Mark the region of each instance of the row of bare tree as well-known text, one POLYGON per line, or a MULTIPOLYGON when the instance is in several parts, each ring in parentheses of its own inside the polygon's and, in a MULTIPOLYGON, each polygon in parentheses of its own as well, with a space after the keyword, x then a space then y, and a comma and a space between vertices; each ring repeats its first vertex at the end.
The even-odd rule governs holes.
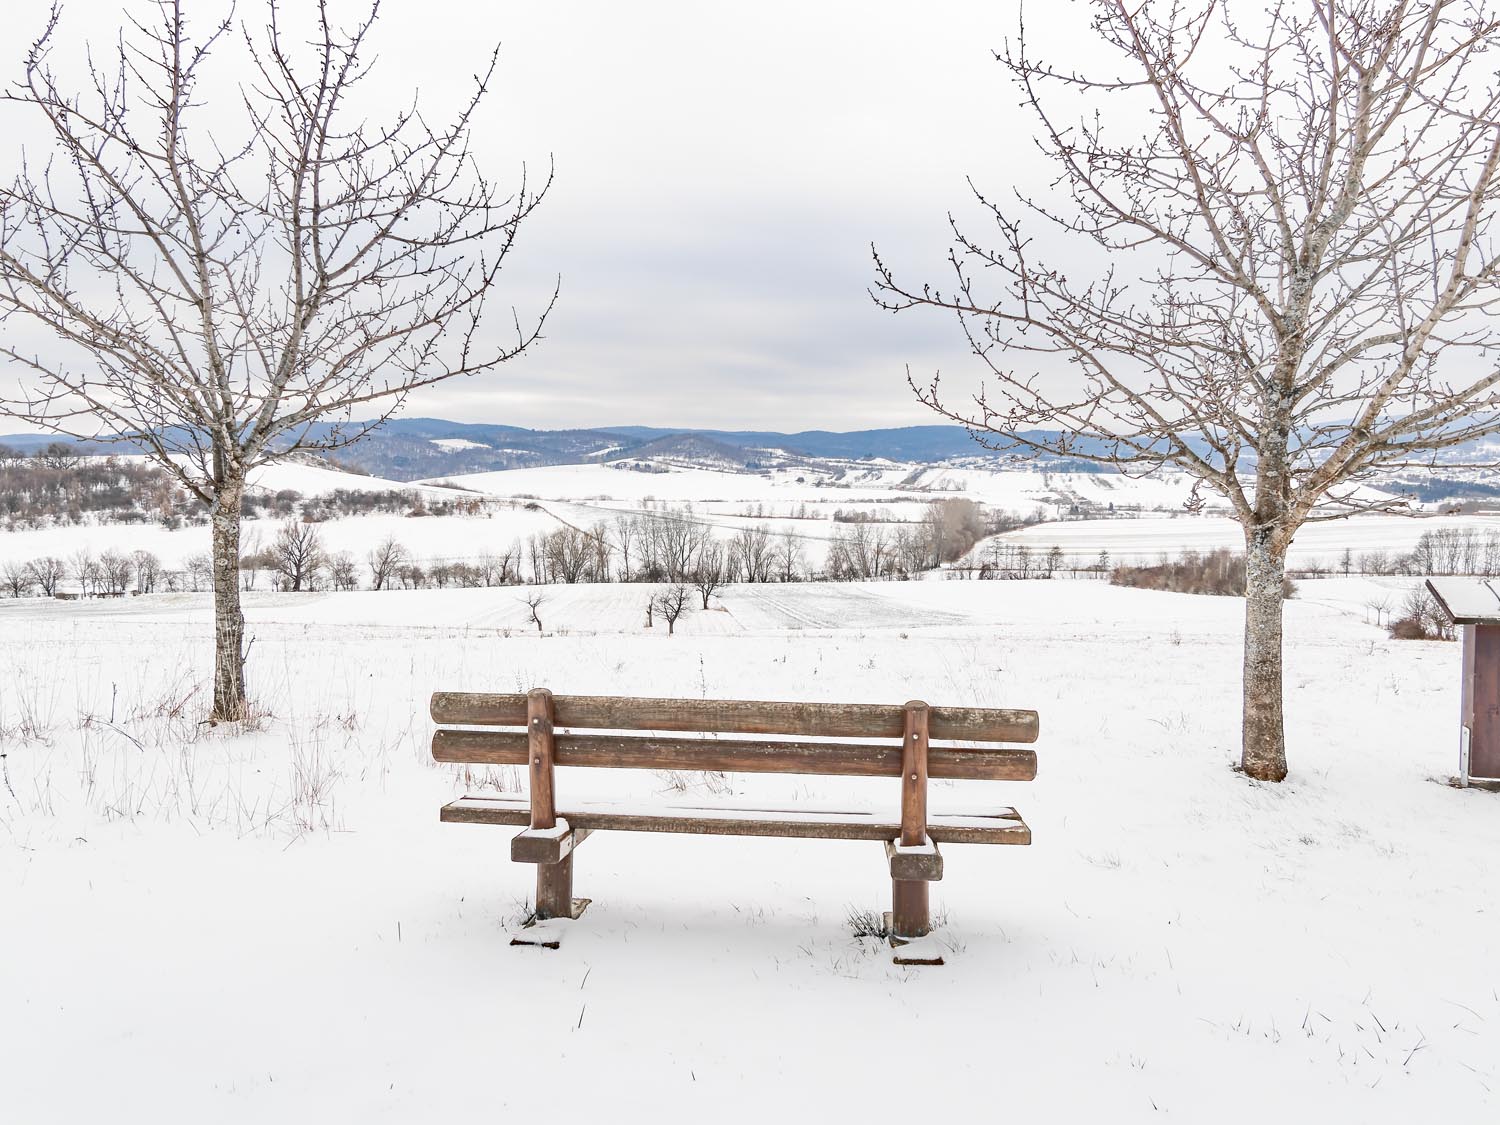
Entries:
POLYGON ((164 580, 168 573, 158 556, 149 551, 139 550, 127 553, 110 549, 98 554, 84 547, 66 559, 55 556, 43 556, 25 562, 13 560, 0 566, 0 587, 12 598, 22 598, 38 593, 47 597, 57 596, 70 582, 76 585, 77 591, 87 596, 122 596, 133 587, 137 593, 148 593, 164 587, 164 580))
MULTIPOLYGON (((801 536, 789 530, 776 535, 765 526, 743 526, 727 539, 715 538, 712 528, 681 509, 618 517, 586 529, 566 525, 466 560, 422 562, 396 538, 388 537, 359 560, 352 552, 329 550, 317 523, 288 518, 264 549, 252 544, 239 558, 240 588, 253 589, 260 573, 270 573, 275 588, 290 591, 359 589, 367 572, 369 588, 476 587, 616 581, 667 584, 696 590, 704 609, 718 590, 730 583, 793 582, 815 577, 844 580, 906 576, 961 556, 985 530, 981 509, 969 501, 945 500, 930 506, 925 520, 890 531, 883 525, 858 523, 836 530, 823 572, 808 566, 801 536)), ((17 598, 36 592, 52 597, 61 581, 72 579, 84 594, 123 594, 135 577, 138 591, 211 589, 212 565, 208 555, 192 556, 181 570, 166 570, 151 552, 94 554, 86 548, 70 560, 44 559, 7 568, 4 588, 17 598)))
POLYGON ((1382 549, 1360 552, 1346 547, 1334 565, 1302 565, 1298 572, 1308 576, 1333 573, 1387 576, 1500 576, 1500 535, 1491 529, 1438 528, 1423 532, 1411 552, 1390 551, 1382 549))
POLYGON ((992 528, 980 504, 964 499, 946 499, 928 504, 920 523, 891 528, 885 524, 856 521, 836 531, 830 541, 826 576, 837 581, 891 577, 906 577, 963 558, 992 528))

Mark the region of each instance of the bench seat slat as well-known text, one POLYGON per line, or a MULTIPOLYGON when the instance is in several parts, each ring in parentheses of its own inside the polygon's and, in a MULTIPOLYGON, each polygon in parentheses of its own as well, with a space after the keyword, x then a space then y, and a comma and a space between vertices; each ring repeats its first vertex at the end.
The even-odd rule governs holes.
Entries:
MULTIPOLYGON (((635 806, 611 802, 578 802, 559 807, 558 815, 578 830, 759 836, 888 841, 900 835, 900 820, 865 812, 800 809, 788 810, 721 807, 635 806)), ((931 814, 928 821, 928 835, 935 843, 1030 844, 1031 831, 1012 807, 981 814, 931 814)), ((441 808, 443 822, 525 826, 529 823, 529 804, 524 797, 464 797, 441 808)))
MULTIPOLYGON (((557 766, 801 774, 832 776, 899 776, 903 762, 900 744, 851 743, 561 734, 554 739, 557 766)), ((1036 777, 1036 752, 1026 747, 955 748, 933 747, 929 750, 928 775, 939 779, 1028 781, 1036 777)), ((528 762, 528 741, 525 733, 481 730, 438 730, 432 739, 432 757, 439 762, 485 765, 520 765, 528 762)))
MULTIPOLYGON (((686 731, 840 738, 901 738, 904 731, 904 707, 887 705, 555 695, 555 725, 560 728, 619 730, 686 731)), ((932 739, 1021 743, 1036 742, 1039 728, 1037 712, 1030 710, 956 707, 932 707, 928 734, 932 739)), ((525 727, 527 720, 525 694, 438 692, 431 697, 430 716, 439 724, 525 727)))

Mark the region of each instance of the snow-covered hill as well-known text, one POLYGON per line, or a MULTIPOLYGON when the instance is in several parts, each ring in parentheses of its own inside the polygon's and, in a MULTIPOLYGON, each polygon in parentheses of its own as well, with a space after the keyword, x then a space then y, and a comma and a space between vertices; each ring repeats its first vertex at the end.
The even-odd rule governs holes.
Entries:
POLYGON ((827 509, 867 507, 894 502, 923 503, 936 499, 967 498, 995 507, 1029 513, 1040 506, 1052 517, 1083 507, 1104 510, 1181 510, 1192 483, 1180 473, 1140 479, 1113 473, 1057 473, 1010 467, 981 468, 965 462, 932 466, 884 461, 843 462, 813 461, 760 471, 728 471, 712 466, 629 459, 586 465, 564 465, 442 477, 417 483, 449 486, 495 496, 638 503, 648 499, 713 505, 774 504, 778 513, 803 504, 827 509))
MULTIPOLYGON (((768 450, 764 465, 729 464, 712 444, 665 442, 652 459, 628 456, 589 463, 522 468, 405 482, 361 475, 305 458, 264 466, 251 476, 253 494, 283 501, 283 511, 246 520, 246 550, 271 542, 290 495, 309 500, 340 494, 379 494, 385 510, 375 514, 319 511, 319 531, 328 552, 348 551, 360 560, 380 541, 393 536, 421 563, 471 561, 565 526, 589 529, 648 512, 699 523, 720 540, 757 526, 797 544, 806 567, 822 568, 830 542, 855 521, 882 525, 890 536, 921 523, 933 501, 966 499, 1033 524, 1004 535, 1004 542, 1044 552, 1059 547, 1069 566, 1089 566, 1104 550, 1114 562, 1142 562, 1185 549, 1240 548, 1236 525, 1213 510, 1191 517, 1184 509, 1192 481, 1181 473, 1139 477, 1110 472, 1051 472, 966 458, 934 465, 878 460, 790 459, 768 450), (419 516, 434 509, 452 512, 455 501, 465 513, 419 516)), ((0 564, 85 552, 150 550, 172 568, 207 550, 207 528, 192 523, 170 529, 158 521, 115 523, 85 521, 0 531, 0 564)), ((1439 527, 1492 528, 1494 516, 1431 517, 1369 516, 1306 527, 1293 545, 1293 565, 1335 565, 1342 550, 1408 552, 1424 531, 1439 527)), ((986 541, 969 554, 978 565, 993 548, 986 541)))

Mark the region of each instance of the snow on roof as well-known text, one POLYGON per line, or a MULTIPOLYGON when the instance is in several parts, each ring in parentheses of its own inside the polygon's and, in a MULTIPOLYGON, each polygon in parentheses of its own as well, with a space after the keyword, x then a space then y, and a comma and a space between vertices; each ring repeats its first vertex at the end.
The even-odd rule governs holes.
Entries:
POLYGON ((1454 577, 1436 577, 1428 580, 1427 585, 1454 624, 1500 624, 1500 594, 1493 581, 1487 579, 1454 577))

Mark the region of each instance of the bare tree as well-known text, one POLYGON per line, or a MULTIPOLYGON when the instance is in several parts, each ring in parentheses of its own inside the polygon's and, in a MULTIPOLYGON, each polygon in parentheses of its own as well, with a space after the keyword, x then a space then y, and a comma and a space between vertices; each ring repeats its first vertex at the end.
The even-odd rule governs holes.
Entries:
POLYGON ((679 510, 669 509, 651 513, 642 518, 640 549, 643 557, 641 572, 651 579, 663 579, 675 583, 686 582, 692 574, 699 552, 710 540, 708 528, 696 520, 689 505, 679 510))
POLYGON ((242 592, 255 589, 259 573, 265 559, 265 553, 261 546, 261 533, 258 528, 243 536, 238 567, 239 584, 242 592))
POLYGON ((519 571, 522 558, 522 549, 519 541, 512 541, 505 549, 494 557, 494 569, 491 579, 494 585, 511 585, 520 582, 519 571))
POLYGON ((124 594, 130 584, 134 568, 130 557, 120 552, 108 550, 101 553, 98 559, 98 576, 105 593, 116 596, 124 594))
POLYGON ((935 378, 912 386, 921 401, 1009 452, 1079 457, 1144 473, 1165 466, 1188 473, 1224 498, 1243 531, 1247 560, 1241 766, 1254 779, 1281 780, 1286 774, 1282 679, 1282 593, 1287 549, 1301 525, 1376 506, 1353 488, 1379 468, 1431 465, 1439 451, 1500 431, 1497 298, 1500 270, 1492 218, 1500 184, 1500 95, 1492 62, 1500 30, 1483 4, 1316 0, 1255 12, 1242 0, 1176 4, 1098 0, 1092 24, 1119 64, 1107 74, 1081 74, 1035 57, 1026 29, 998 56, 1038 125, 1038 141, 1058 176, 1053 194, 1001 203, 975 191, 993 235, 980 240, 955 220, 951 288, 909 287, 876 255, 876 299, 889 310, 932 306, 954 314, 991 380, 967 405, 951 403, 935 378), (1081 101, 1090 116, 1071 118, 1081 101))
POLYGON ((135 574, 136 588, 140 593, 147 594, 154 592, 161 578, 163 568, 160 558, 153 552, 141 548, 132 553, 131 560, 135 574))
POLYGON ((74 552, 69 561, 74 579, 78 582, 82 595, 87 596, 94 593, 99 581, 99 563, 94 553, 89 547, 82 547, 74 552))
POLYGON ((684 583, 674 583, 660 590, 656 595, 654 601, 656 611, 667 621, 670 635, 674 634, 676 621, 690 609, 692 590, 684 583))
POLYGON ((28 596, 36 585, 36 579, 30 567, 17 562, 7 562, 0 573, 3 578, 3 585, 12 598, 20 598, 28 596))
POLYGON ((372 589, 378 591, 384 589, 396 579, 402 567, 411 560, 408 551, 392 537, 387 537, 370 552, 367 562, 371 573, 372 589))
POLYGON ((207 588, 212 588, 214 580, 214 561, 209 554, 199 553, 187 558, 184 565, 186 578, 192 592, 198 592, 207 588))
POLYGON ((633 517, 622 515, 615 519, 615 535, 621 558, 620 581, 627 582, 632 581, 631 556, 632 549, 639 537, 638 521, 633 517))
POLYGON ((60 584, 67 572, 67 564, 61 559, 54 556, 46 556, 31 561, 28 565, 28 569, 44 597, 55 597, 60 584))
POLYGON ((547 580, 569 584, 592 580, 599 557, 596 540, 592 534, 570 525, 566 525, 541 537, 540 558, 545 568, 547 580))
POLYGON ((753 583, 769 581, 774 571, 775 555, 769 530, 763 525, 745 526, 730 540, 730 549, 735 569, 745 582, 753 583))
POLYGON ((722 544, 709 540, 699 552, 692 578, 692 584, 701 597, 703 610, 707 610, 712 596, 727 584, 728 562, 728 552, 722 544))
POLYGON ((267 553, 269 566, 282 580, 283 588, 296 592, 312 589, 319 574, 328 562, 316 525, 289 520, 282 524, 267 553))
POLYGON ((684 506, 681 515, 668 524, 663 540, 664 551, 663 560, 669 579, 675 584, 688 582, 696 567, 699 554, 712 541, 709 526, 698 522, 690 504, 684 506))
POLYGON ((358 589, 358 565, 352 553, 347 551, 341 551, 328 558, 328 566, 330 579, 334 589, 338 591, 352 591, 358 589))
POLYGON ((17 335, 0 340, 0 354, 31 370, 32 383, 3 409, 60 435, 135 443, 175 476, 211 512, 215 635, 213 721, 245 716, 244 627, 237 585, 242 498, 251 469, 299 450, 338 448, 357 440, 396 412, 408 392, 450 378, 490 371, 532 344, 552 303, 527 327, 513 314, 514 336, 499 340, 486 331, 485 307, 521 226, 546 192, 521 183, 508 195, 478 169, 468 146, 477 111, 495 72, 496 54, 479 73, 471 93, 446 124, 410 104, 384 120, 372 120, 357 99, 374 82, 367 42, 379 5, 348 31, 340 28, 322 3, 309 29, 283 27, 286 6, 265 0, 260 25, 223 20, 191 35, 183 0, 157 0, 153 20, 132 21, 106 55, 92 54, 89 77, 75 93, 48 63, 60 26, 56 7, 5 97, 47 127, 53 157, 22 161, 14 182, 0 188, 0 317, 12 317, 57 342, 57 355, 33 353, 17 335), (205 87, 238 65, 250 75, 238 88, 239 121, 204 120, 205 87))
POLYGON ((929 502, 921 523, 928 542, 928 566, 934 568, 959 559, 984 537, 986 528, 982 509, 975 501, 962 498, 949 498, 929 502))
POLYGON ((540 614, 540 610, 547 600, 545 592, 541 590, 531 590, 524 596, 523 602, 528 608, 531 619, 540 635, 543 630, 543 624, 540 614))
POLYGON ((592 556, 589 580, 595 582, 610 582, 610 564, 615 548, 610 538, 608 525, 600 520, 587 533, 590 538, 592 556))
POLYGON ((805 568, 805 554, 799 535, 790 530, 785 530, 775 548, 774 557, 780 580, 785 583, 796 581, 799 575, 805 568))
MULTIPOLYGON (((81 459, 74 447, 64 442, 50 442, 43 448, 37 451, 34 455, 45 467, 60 470, 71 470, 77 467, 81 459)), ((4 196, 0 194, 0 200, 4 200, 4 196)))

